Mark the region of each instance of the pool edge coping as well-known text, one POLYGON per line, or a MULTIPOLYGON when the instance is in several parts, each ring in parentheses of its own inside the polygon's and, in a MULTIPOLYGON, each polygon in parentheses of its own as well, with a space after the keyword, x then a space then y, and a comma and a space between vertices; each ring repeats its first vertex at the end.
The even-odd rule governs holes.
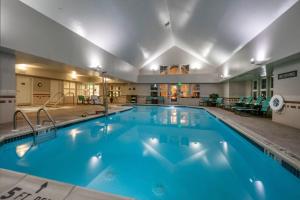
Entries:
MULTIPOLYGON (((3 191, 0 191, 0 195, 6 192, 20 184, 21 182, 27 178, 34 179, 32 180, 46 182, 51 184, 54 185, 62 187, 68 187, 70 188, 67 192, 61 199, 65 200, 66 199, 71 199, 69 198, 73 196, 71 195, 76 195, 79 199, 86 200, 87 198, 93 200, 100 200, 108 198, 112 200, 135 200, 134 198, 106 192, 93 190, 93 189, 84 188, 84 187, 62 182, 60 181, 49 179, 29 174, 6 169, 0 168, 0 174, 10 178, 10 182, 13 178, 14 183, 9 185, 4 189, 2 185, 2 187, 3 191), (89 195, 84 195, 84 194, 88 194, 89 195)), ((50 193, 54 193, 51 190, 50 191, 50 193)))

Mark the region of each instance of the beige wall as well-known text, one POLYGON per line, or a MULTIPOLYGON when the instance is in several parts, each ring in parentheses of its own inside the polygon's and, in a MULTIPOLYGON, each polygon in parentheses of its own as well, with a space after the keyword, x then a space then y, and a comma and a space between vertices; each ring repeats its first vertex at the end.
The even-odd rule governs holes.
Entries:
POLYGON ((274 94, 282 95, 285 101, 285 106, 281 112, 274 112, 273 110, 273 116, 272 120, 276 122, 295 127, 300 129, 300 73, 300 60, 298 60, 298 61, 290 63, 286 63, 274 69, 274 94), (278 74, 287 72, 296 70, 299 71, 298 72, 298 76, 293 78, 284 79, 278 80, 278 74))

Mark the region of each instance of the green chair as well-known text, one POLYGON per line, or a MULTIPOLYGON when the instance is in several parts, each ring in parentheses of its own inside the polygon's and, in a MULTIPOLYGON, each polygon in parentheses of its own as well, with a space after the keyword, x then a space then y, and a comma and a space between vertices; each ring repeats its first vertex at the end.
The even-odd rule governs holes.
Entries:
POLYGON ((253 101, 253 97, 251 96, 247 97, 247 98, 244 103, 243 103, 238 106, 234 106, 233 105, 232 110, 234 110, 242 108, 247 108, 251 107, 253 101))
POLYGON ((152 104, 152 97, 150 96, 146 96, 146 104, 152 104))
POLYGON ((262 106, 260 110, 261 114, 263 115, 267 115, 267 114, 270 109, 270 103, 271 97, 267 97, 267 98, 264 102, 263 100, 262 106))
MULTIPOLYGON (((264 100, 263 96, 259 96, 255 102, 255 103, 249 105, 250 99, 251 101, 251 98, 249 98, 249 100, 244 104, 247 106, 241 107, 235 107, 234 110, 235 111, 239 113, 243 111, 246 112, 259 112, 260 109, 262 105, 263 100, 264 100), (246 104, 247 102, 248 104, 246 104)), ((253 97, 252 99, 253 100, 253 97)))
POLYGON ((242 106, 244 103, 244 101, 245 97, 243 96, 242 95, 239 99, 239 101, 235 103, 232 107, 238 106, 242 106))
POLYGON ((224 99, 220 97, 216 99, 216 106, 219 107, 223 107, 224 105, 224 99))

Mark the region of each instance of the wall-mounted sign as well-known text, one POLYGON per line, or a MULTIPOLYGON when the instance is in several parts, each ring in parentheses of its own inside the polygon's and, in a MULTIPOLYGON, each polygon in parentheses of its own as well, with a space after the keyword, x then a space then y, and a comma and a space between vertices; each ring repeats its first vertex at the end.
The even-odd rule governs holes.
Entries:
POLYGON ((283 79, 291 78, 296 77, 297 77, 297 70, 293 71, 284 73, 278 74, 278 80, 283 79))

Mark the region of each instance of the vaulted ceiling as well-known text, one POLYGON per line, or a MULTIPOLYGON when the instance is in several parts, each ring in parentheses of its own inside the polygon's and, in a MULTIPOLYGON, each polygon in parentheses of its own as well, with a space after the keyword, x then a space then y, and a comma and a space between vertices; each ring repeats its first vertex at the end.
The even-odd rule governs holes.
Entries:
MULTIPOLYGON (((228 59, 298 1, 296 0, 179 0, 62 0, 20 0, 24 3, 104 49, 132 65, 138 68, 147 66, 169 50, 174 51, 175 46, 199 60, 207 67, 218 67, 228 59)), ((192 64, 190 63, 177 63, 180 64, 192 64)))

